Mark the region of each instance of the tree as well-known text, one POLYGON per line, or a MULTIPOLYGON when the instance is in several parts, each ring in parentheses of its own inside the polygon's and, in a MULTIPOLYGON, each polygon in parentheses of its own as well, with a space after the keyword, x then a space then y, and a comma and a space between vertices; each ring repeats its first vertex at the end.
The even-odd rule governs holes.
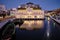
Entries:
POLYGON ((6 12, 4 10, 2 14, 3 16, 4 19, 6 15, 6 12))

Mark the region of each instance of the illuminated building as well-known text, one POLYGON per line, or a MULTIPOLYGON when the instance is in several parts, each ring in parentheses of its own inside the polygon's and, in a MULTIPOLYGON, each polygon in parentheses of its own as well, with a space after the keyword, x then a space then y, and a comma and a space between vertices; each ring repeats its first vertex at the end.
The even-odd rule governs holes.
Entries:
POLYGON ((44 12, 41 8, 40 6, 39 8, 39 5, 31 3, 30 1, 29 3, 23 4, 20 6, 18 6, 17 11, 15 9, 15 17, 18 18, 35 18, 38 19, 36 18, 44 19, 44 12))
POLYGON ((12 8, 11 10, 10 8, 10 14, 11 16, 15 16, 15 14, 17 11, 16 12, 17 9, 16 8, 12 8))

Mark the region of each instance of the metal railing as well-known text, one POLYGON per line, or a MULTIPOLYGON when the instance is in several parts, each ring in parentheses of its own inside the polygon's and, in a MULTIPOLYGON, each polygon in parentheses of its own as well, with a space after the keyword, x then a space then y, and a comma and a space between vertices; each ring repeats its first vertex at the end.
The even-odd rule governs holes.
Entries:
POLYGON ((14 35, 15 33, 15 27, 18 23, 20 27, 22 25, 24 21, 23 21, 19 19, 13 19, 15 20, 10 21, 12 20, 9 20, 2 25, 0 29, 1 29, 0 32, 0 39, 5 39, 13 36, 11 35, 14 35))

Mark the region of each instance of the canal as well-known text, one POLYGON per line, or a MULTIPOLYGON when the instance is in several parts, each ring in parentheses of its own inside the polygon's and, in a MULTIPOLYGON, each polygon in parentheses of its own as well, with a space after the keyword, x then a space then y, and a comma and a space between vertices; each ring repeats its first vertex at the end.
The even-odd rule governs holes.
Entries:
MULTIPOLYGON (((46 17, 45 16, 45 20, 24 20, 24 22, 20 27, 17 25, 15 26, 16 30, 15 28, 15 35, 17 36, 13 37, 17 39, 15 40, 60 40, 60 25, 51 19, 46 17)), ((1 22, 0 25, 1 27, 1 24, 5 24, 3 23, 7 21, 8 20, 1 22)))
POLYGON ((16 27, 16 40, 56 40, 60 39, 59 36, 60 38, 60 26, 59 28, 60 25, 53 21, 53 20, 46 17, 45 20, 30 20, 32 21, 28 20, 29 21, 24 20, 24 22, 20 27, 16 27))

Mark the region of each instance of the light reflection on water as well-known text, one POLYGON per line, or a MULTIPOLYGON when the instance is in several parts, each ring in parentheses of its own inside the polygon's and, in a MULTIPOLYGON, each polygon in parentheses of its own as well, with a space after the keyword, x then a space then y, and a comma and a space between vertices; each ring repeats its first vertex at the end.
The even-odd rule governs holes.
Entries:
POLYGON ((23 29, 24 28, 28 30, 39 29, 44 27, 44 21, 42 20, 27 20, 29 21, 25 20, 23 24, 24 25, 22 25, 19 27, 23 29))

